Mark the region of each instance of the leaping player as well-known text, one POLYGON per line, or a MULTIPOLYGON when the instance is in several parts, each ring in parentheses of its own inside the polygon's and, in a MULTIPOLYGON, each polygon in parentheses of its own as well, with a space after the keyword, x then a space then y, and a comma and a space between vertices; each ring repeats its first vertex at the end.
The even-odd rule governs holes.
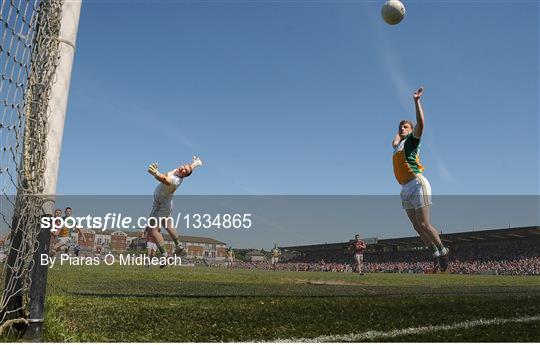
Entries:
POLYGON ((350 241, 351 242, 350 247, 352 247, 352 249, 354 253, 354 257, 359 275, 364 275, 363 270, 363 253, 366 248, 366 245, 364 241, 360 239, 360 235, 356 234, 355 239, 350 241))
POLYGON ((414 228, 420 236, 423 242, 433 250, 433 255, 435 267, 434 272, 440 271, 445 272, 448 266, 449 251, 442 243, 437 230, 430 222, 431 188, 429 182, 422 174, 424 169, 419 160, 419 150, 421 138, 424 128, 424 114, 420 99, 424 91, 421 86, 413 95, 416 111, 416 124, 414 127, 412 122, 408 120, 403 120, 399 123, 398 132, 391 143, 394 149, 393 158, 393 167, 395 176, 398 182, 402 185, 401 196, 403 207, 414 228))
POLYGON ((154 178, 160 182, 154 192, 154 198, 153 207, 150 216, 155 218, 158 224, 152 228, 148 227, 150 234, 156 242, 158 250, 163 257, 168 256, 164 239, 160 232, 161 227, 164 227, 172 239, 175 245, 175 253, 179 255, 183 255, 185 251, 179 240, 179 236, 173 224, 173 220, 170 216, 173 208, 173 197, 175 192, 185 178, 191 175, 194 169, 201 166, 203 161, 194 155, 192 163, 179 166, 179 167, 164 174, 159 172, 157 163, 153 163, 149 166, 148 171, 154 178))
POLYGON ((279 257, 281 256, 281 252, 277 245, 277 243, 275 243, 274 247, 271 251, 271 263, 274 271, 276 271, 278 260, 279 262, 279 257))

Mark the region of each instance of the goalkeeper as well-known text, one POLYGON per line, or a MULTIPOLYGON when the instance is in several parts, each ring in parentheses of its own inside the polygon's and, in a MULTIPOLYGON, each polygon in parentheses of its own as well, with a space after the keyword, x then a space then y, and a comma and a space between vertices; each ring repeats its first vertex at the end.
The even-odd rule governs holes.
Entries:
POLYGON ((182 165, 176 169, 168 172, 164 174, 159 172, 157 163, 153 163, 149 166, 148 171, 154 178, 160 182, 154 192, 154 201, 150 217, 154 217, 157 221, 156 227, 146 227, 157 244, 157 248, 162 256, 167 256, 167 252, 164 239, 160 232, 161 227, 165 228, 174 242, 175 246, 175 253, 181 255, 185 253, 184 249, 179 240, 179 236, 173 224, 173 220, 170 216, 173 208, 173 197, 176 190, 185 178, 191 175, 194 169, 202 165, 202 161, 198 157, 194 156, 191 164, 186 164, 182 165))

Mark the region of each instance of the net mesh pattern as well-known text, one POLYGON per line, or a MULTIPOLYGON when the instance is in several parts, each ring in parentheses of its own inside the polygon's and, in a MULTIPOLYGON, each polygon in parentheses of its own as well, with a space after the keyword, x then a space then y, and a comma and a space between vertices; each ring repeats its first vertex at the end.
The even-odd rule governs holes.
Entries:
POLYGON ((4 265, 2 279, 3 292, 0 302, 0 331, 4 330, 6 325, 15 322, 26 322, 28 314, 28 296, 31 272, 35 264, 33 256, 38 246, 37 239, 40 218, 43 214, 45 174, 50 95, 60 57, 60 46, 59 35, 63 1, 55 0, 2 0, 0 11, 0 232, 4 265))

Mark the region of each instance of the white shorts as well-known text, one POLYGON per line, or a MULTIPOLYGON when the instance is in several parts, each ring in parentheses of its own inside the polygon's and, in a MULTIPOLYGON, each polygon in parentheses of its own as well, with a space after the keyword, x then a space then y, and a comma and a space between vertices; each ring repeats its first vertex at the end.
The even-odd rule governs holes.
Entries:
POLYGON ((363 254, 361 253, 357 253, 354 255, 355 259, 355 260, 359 261, 357 260, 363 261, 363 254))
POLYGON ((69 243, 69 237, 58 237, 58 241, 57 244, 66 245, 69 243))
POLYGON ((235 262, 233 261, 235 260, 231 257, 227 257, 226 260, 226 262, 231 263, 235 262))
POLYGON ((279 260, 279 258, 277 257, 272 257, 271 259, 271 263, 273 264, 277 264, 279 260))
POLYGON ((149 249, 156 251, 157 251, 157 244, 153 242, 146 242, 146 248, 149 249))
MULTIPOLYGON (((168 217, 170 216, 172 212, 173 204, 172 200, 163 202, 155 201, 154 201, 150 217, 158 218, 161 217, 168 217)), ((160 219, 156 219, 157 222, 160 219)))
POLYGON ((417 175, 416 178, 403 185, 402 184, 401 196, 402 204, 404 209, 419 209, 432 204, 431 199, 431 187, 428 180, 422 175, 417 175))

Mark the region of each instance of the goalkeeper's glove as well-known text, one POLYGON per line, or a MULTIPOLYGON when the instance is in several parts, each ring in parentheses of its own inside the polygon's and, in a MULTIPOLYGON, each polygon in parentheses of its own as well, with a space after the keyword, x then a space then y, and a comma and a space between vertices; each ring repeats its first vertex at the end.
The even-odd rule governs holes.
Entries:
POLYGON ((151 163, 148 168, 148 172, 153 176, 156 177, 159 173, 158 168, 157 170, 158 164, 156 163, 151 163))
POLYGON ((194 169, 198 167, 202 166, 202 160, 197 156, 193 156, 192 161, 192 163, 190 165, 192 169, 194 169))

